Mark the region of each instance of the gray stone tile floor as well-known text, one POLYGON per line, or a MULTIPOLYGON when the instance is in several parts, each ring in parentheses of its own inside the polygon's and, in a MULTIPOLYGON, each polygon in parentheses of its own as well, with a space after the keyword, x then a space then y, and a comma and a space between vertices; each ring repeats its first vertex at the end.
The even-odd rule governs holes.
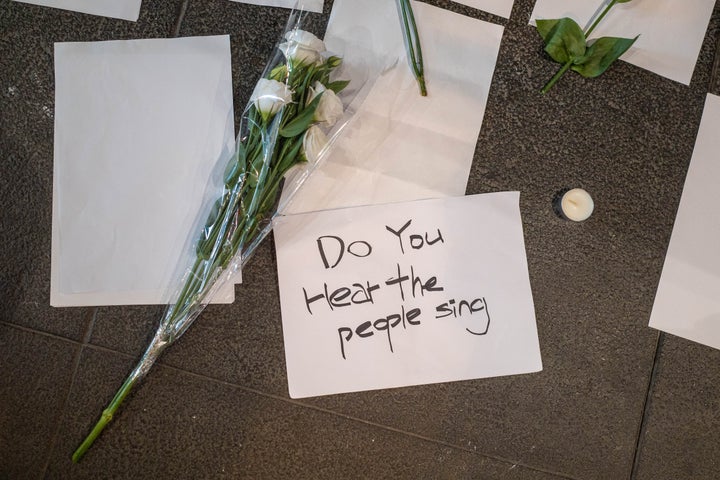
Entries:
MULTIPOLYGON (((550 94, 541 97, 537 90, 557 69, 545 56, 535 30, 527 25, 534 1, 517 0, 509 21, 444 0, 427 3, 506 26, 467 193, 519 190, 544 369, 535 374, 293 400, 288 398, 273 240, 267 238, 247 267, 233 305, 210 306, 185 336, 164 355, 80 465, 69 458, 144 349, 162 308, 145 306, 55 309, 49 306, 54 84, 53 42, 231 34, 236 111, 244 105, 285 22, 287 11, 220 0, 144 0, 139 22, 133 23, 0 0, 0 295, 0 479, 75 478, 240 478, 576 479, 720 479, 720 352, 646 327, 707 92, 720 93, 720 84, 710 85, 717 38, 720 33, 720 6, 716 5, 689 88, 622 62, 594 81, 568 74, 550 94), (566 223, 553 215, 550 202, 556 190, 581 185, 595 195, 597 212, 583 224, 566 223)), ((323 31, 332 2, 326 1, 325 14, 313 16, 312 31, 323 31)))

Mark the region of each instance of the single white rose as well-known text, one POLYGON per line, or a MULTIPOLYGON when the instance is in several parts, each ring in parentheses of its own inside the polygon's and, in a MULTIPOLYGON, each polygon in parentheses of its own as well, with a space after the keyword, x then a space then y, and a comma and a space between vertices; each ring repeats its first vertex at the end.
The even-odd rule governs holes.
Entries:
POLYGON ((307 101, 309 104, 318 95, 322 93, 319 103, 315 111, 314 120, 329 128, 333 126, 343 115, 343 106, 342 102, 335 92, 327 88, 321 83, 316 81, 314 85, 308 88, 310 92, 307 101))
POLYGON ((302 145, 302 155, 303 159, 313 163, 317 161, 321 152, 326 146, 328 144, 328 140, 321 128, 316 125, 313 125, 307 129, 304 135, 302 145))
POLYGON ((302 63, 309 64, 319 64, 323 62, 322 53, 326 51, 324 42, 311 33, 300 29, 295 29, 286 33, 285 37, 287 41, 278 46, 286 58, 302 63))
POLYGON ((263 78, 259 80, 251 96, 251 100, 255 105, 256 108, 265 118, 276 113, 281 109, 283 105, 292 101, 292 92, 286 84, 275 80, 263 78))

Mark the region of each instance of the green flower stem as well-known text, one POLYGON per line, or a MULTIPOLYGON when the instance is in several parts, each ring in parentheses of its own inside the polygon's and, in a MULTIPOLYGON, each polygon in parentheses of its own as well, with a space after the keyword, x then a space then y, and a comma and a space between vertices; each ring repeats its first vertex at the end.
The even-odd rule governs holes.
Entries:
MULTIPOLYGON (((242 252, 242 266, 246 262, 257 241, 267 230, 265 220, 271 217, 279 194, 282 179, 289 169, 298 162, 304 131, 289 139, 280 135, 281 129, 302 113, 298 104, 292 102, 274 116, 264 117, 252 107, 247 113, 247 135, 237 147, 236 154, 227 170, 223 195, 204 226, 203 236, 198 242, 195 260, 174 303, 168 307, 153 339, 142 357, 103 412, 93 428, 74 453, 71 460, 78 462, 104 430, 135 386, 146 374, 165 349, 183 334, 203 308, 217 280, 225 271, 237 252, 242 252)), ((301 64, 288 73, 288 84, 295 90, 302 86, 303 105, 312 81, 324 79, 327 84, 330 70, 315 69, 301 64)), ((309 114, 307 122, 313 121, 309 114)), ((317 108, 317 101, 312 108, 317 108)))
MULTIPOLYGON (((132 390, 136 383, 140 380, 170 342, 164 339, 160 335, 155 337, 138 364, 124 382, 112 400, 105 409, 100 418, 89 434, 73 454, 72 461, 78 463, 101 433, 113 419, 115 413, 132 390)), ((160 328, 163 333, 175 330, 178 321, 188 315, 193 304, 197 299, 206 297, 209 291, 209 280, 215 277, 218 272, 215 263, 209 270, 205 268, 207 260, 197 257, 186 280, 185 284, 174 304, 169 311, 160 328), (163 330, 163 325, 169 328, 163 330)), ((234 202, 226 202, 224 212, 234 202)), ((218 235, 216 230, 214 237, 216 239, 218 235)))
POLYGON ((103 412, 100 418, 90 433, 72 455, 72 461, 77 464, 82 458, 86 452, 92 445, 96 439, 109 423, 122 402, 132 389, 137 380, 129 376, 125 381, 113 400, 103 412))
POLYGON ((424 75, 424 69, 422 51, 415 19, 412 7, 410 0, 400 0, 400 4, 403 28, 403 31, 406 41, 412 69, 418 83, 420 90, 421 96, 427 96, 427 92, 424 75))
POLYGON ((110 403, 102 413, 100 418, 90 433, 72 455, 72 462, 78 463, 97 438, 112 420, 115 413, 138 381, 141 380, 148 369, 147 365, 151 365, 164 350, 168 343, 159 341, 157 335, 146 351, 142 359, 127 378, 110 403))
POLYGON ((607 14, 610 10, 619 0, 612 0, 606 7, 603 11, 592 24, 585 33, 586 38, 591 34, 600 22, 607 14))
POLYGON ((555 84, 567 71, 572 65, 572 59, 563 65, 563 66, 548 82, 541 90, 541 93, 544 94, 548 92, 555 84))

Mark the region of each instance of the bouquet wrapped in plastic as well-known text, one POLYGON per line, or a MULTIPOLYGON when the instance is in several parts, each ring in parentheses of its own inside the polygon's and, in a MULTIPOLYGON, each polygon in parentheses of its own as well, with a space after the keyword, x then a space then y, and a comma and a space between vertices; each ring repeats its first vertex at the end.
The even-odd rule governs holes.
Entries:
MULTIPOLYGON (((73 455, 73 461, 79 461, 98 436, 112 419, 118 408, 137 383, 143 378, 162 352, 185 332, 210 301, 215 293, 234 278, 235 273, 245 264, 258 244, 270 231, 273 217, 277 214, 281 193, 288 171, 304 164, 306 169, 295 173, 285 186, 283 201, 288 201, 327 150, 329 144, 352 117, 339 95, 351 81, 339 79, 342 59, 326 52, 324 43, 313 34, 300 28, 303 16, 303 11, 294 11, 290 16, 282 41, 277 46, 243 113, 233 155, 227 161, 222 183, 217 193, 217 199, 195 234, 193 264, 184 269, 171 303, 166 309, 152 340, 141 358, 104 411, 95 426, 73 455)), ((353 79, 352 96, 360 92, 367 79, 353 79)), ((346 94, 345 103, 351 100, 346 94)))

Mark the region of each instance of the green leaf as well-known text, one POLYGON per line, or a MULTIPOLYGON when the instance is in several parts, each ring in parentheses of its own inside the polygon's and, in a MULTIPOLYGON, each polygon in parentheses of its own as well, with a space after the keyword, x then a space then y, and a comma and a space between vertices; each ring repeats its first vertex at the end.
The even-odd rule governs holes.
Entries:
POLYGON ((210 255, 217 230, 216 223, 219 218, 221 213, 225 208, 223 197, 217 199, 210 211, 204 228, 202 229, 201 234, 196 247, 196 254, 201 258, 208 259, 210 255))
POLYGON ((539 31, 546 45, 545 50, 555 61, 563 64, 582 57, 585 53, 586 49, 586 40, 583 31, 575 21, 566 17, 558 20, 537 20, 536 23, 539 31))
POLYGON ((598 76, 605 72, 613 62, 614 62, 634 44, 638 37, 632 39, 613 37, 601 37, 592 43, 583 57, 575 61, 572 69, 587 78, 593 78, 598 76))
POLYGON ((284 64, 280 64, 271 70, 270 75, 269 73, 269 78, 274 80, 283 82, 286 78, 288 73, 287 66, 284 64))
POLYGON ((230 160, 227 165, 223 176, 225 185, 229 188, 233 186, 239 179, 245 167, 246 163, 245 154, 246 156, 245 146, 243 142, 238 142, 236 145, 236 151, 234 156, 230 160))
POLYGON ((285 174, 289 168, 298 163, 305 160, 303 156, 299 154, 303 144, 303 136, 299 136, 292 145, 285 158, 281 159, 280 166, 281 176, 285 174))
POLYGON ((213 226, 217 220, 219 216, 221 210, 223 206, 223 198, 218 198, 213 205, 206 221, 205 231, 209 231, 213 226))
POLYGON ((547 43, 546 39, 552 29, 561 19, 537 19, 536 24, 537 30, 543 40, 547 43))
POLYGON ((311 103, 304 109, 298 113, 298 115, 279 131, 280 135, 285 138, 292 138, 304 132, 313 121, 314 115, 322 95, 322 93, 315 97, 311 103))
POLYGON ((224 181, 225 185, 229 186, 233 184, 239 175, 240 170, 240 166, 238 161, 234 158, 228 162, 224 174, 224 181))
POLYGON ((340 80, 332 82, 331 81, 328 85, 327 83, 327 88, 331 90, 335 93, 337 94, 347 87, 350 82, 349 80, 340 80))

